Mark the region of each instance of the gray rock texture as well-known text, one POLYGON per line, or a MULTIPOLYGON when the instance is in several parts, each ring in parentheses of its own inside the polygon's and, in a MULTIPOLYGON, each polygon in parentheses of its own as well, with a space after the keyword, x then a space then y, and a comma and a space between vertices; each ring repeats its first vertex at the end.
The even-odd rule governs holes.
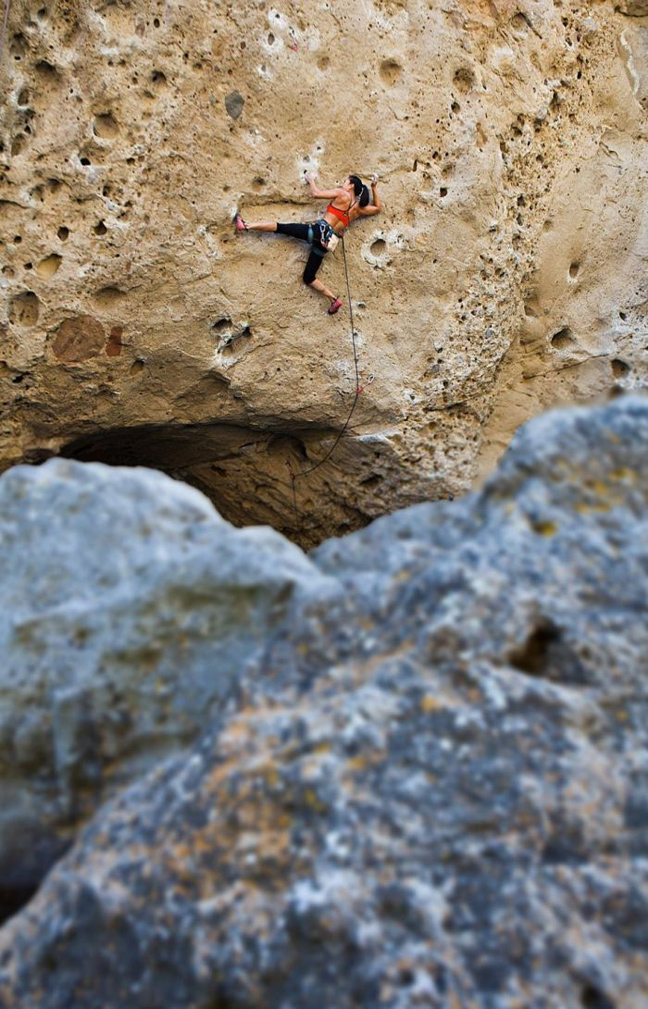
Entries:
POLYGON ((648 401, 622 398, 603 408, 552 413, 522 429, 483 492, 456 502, 421 505, 379 520, 362 532, 323 545, 312 555, 327 591, 296 598, 283 622, 248 663, 211 727, 194 747, 167 760, 105 805, 49 876, 34 901, 0 931, 0 1006, 36 1009, 163 1009, 411 1009, 643 1009, 648 1001, 648 401))
POLYGON ((21 888, 36 884, 79 827, 103 800, 165 756, 194 741, 230 688, 243 663, 281 620, 294 590, 326 591, 326 580, 299 550, 271 529, 234 530, 198 491, 153 471, 53 460, 40 467, 15 467, 0 479, 0 822, 0 888, 21 888))

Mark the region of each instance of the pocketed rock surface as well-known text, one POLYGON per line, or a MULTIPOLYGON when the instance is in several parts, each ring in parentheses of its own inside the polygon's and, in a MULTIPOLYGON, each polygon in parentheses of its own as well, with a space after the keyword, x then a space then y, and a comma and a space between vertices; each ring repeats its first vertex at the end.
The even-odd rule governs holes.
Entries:
MULTIPOLYGON (((269 523, 308 547, 409 503, 457 494, 489 470, 519 424, 551 405, 646 386, 648 217, 648 14, 643 0, 583 4, 577 0, 373 0, 363 3, 217 5, 206 0, 12 1, 2 68, 1 150, 0 466, 66 452, 77 458, 151 466, 180 475, 206 492, 223 515, 237 525, 269 523), (352 172, 380 174, 384 213, 351 227, 347 250, 361 377, 355 375, 346 308, 331 320, 324 301, 301 284, 306 248, 280 236, 233 235, 231 217, 238 207, 249 220, 310 220, 324 208, 309 197, 301 176, 310 168, 327 187, 352 172), (348 435, 329 464, 296 481, 291 481, 325 455, 348 415, 357 385, 363 388, 348 435)), ((347 300, 341 252, 323 265, 321 277, 347 300)))
POLYGON ((377 521, 367 529, 317 549, 311 560, 345 591, 300 602, 250 664, 210 730, 193 749, 168 760, 106 805, 47 879, 35 899, 0 932, 0 1005, 33 1009, 157 1007, 268 1009, 408 1009, 412 1006, 461 1009, 641 1009, 648 998, 648 747, 648 510, 648 401, 622 398, 606 408, 553 412, 523 427, 483 492, 455 502, 419 505, 377 521))

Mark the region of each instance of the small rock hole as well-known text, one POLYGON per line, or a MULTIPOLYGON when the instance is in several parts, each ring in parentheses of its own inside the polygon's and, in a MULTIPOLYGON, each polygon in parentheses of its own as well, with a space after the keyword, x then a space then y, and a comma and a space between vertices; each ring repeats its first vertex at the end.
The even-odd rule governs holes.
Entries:
POLYGON ((10 886, 4 885, 0 887, 0 925, 4 924, 5 922, 16 914, 31 900, 38 890, 38 886, 28 885, 20 885, 10 886))
POLYGON ((511 25, 516 34, 523 35, 528 32, 529 24, 526 16, 521 12, 517 12, 511 19, 511 25))
POLYGON ((103 221, 100 221, 94 228, 93 230, 96 235, 101 236, 105 235, 108 229, 103 221))
POLYGON ((626 362, 620 359, 615 359, 611 361, 611 368, 615 378, 623 378, 630 372, 631 368, 626 362))
POLYGON ((581 1004, 584 1009, 616 1009, 615 1004, 606 994, 596 987, 588 984, 583 990, 581 994, 581 1004))
POLYGON ((467 92, 475 86, 475 76, 472 70, 467 67, 461 67, 455 73, 453 79, 455 87, 460 91, 467 92))
POLYGON ((114 286, 105 286, 97 291, 93 296, 93 302, 99 309, 110 309, 123 300, 126 296, 125 292, 114 286))
POLYGON ((57 232, 58 240, 65 241, 68 239, 70 232, 68 228, 64 226, 60 226, 57 232))
POLYGON ((9 48, 10 53, 11 53, 16 61, 20 61, 27 51, 27 45, 24 37, 20 32, 19 34, 14 35, 9 48))
POLYGON ((53 254, 43 259, 37 266, 36 272, 40 279, 51 279, 58 270, 62 261, 62 256, 55 254, 53 254))
POLYGON ((379 72, 380 76, 384 83, 391 87, 397 83, 402 73, 402 68, 398 62, 394 60, 385 60, 381 63, 379 72))
POLYGON ((40 303, 38 297, 32 291, 26 291, 12 298, 9 309, 9 321, 13 324, 23 327, 29 327, 35 325, 39 317, 40 303))
POLYGON ((569 271, 569 275, 572 280, 576 278, 580 270, 580 263, 576 261, 570 264, 569 271))
POLYGON ((386 252, 387 246, 386 241, 381 238, 377 238, 372 244, 370 248, 370 252, 375 256, 379 256, 386 252))
POLYGON ((564 327, 552 336, 551 341, 552 347, 559 350, 565 349, 575 342, 573 335, 569 327, 564 327))
POLYGON ((41 60, 36 64, 35 69, 43 78, 52 82, 58 79, 58 72, 54 66, 45 60, 41 60))
POLYGON ((511 653, 509 657, 510 664, 519 670, 533 676, 547 676, 551 657, 552 647, 561 639, 560 630, 549 621, 543 621, 533 630, 523 645, 511 653))
POLYGON ((232 320, 227 317, 221 317, 212 324, 211 329, 215 334, 220 335, 228 331, 232 324, 232 320))
POLYGON ((102 139, 113 139, 119 134, 119 127, 116 120, 112 114, 109 113, 96 116, 93 126, 93 131, 95 135, 102 139))

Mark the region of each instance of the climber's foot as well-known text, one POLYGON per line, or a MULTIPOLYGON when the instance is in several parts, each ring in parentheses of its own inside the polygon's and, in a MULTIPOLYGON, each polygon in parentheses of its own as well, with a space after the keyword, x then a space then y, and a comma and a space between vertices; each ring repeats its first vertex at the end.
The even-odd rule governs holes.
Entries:
POLYGON ((340 308, 342 304, 341 298, 336 298, 331 304, 328 309, 328 314, 332 315, 336 313, 340 308))
POLYGON ((237 213, 234 218, 235 222, 235 227, 237 232, 240 232, 249 230, 247 225, 241 216, 237 213))

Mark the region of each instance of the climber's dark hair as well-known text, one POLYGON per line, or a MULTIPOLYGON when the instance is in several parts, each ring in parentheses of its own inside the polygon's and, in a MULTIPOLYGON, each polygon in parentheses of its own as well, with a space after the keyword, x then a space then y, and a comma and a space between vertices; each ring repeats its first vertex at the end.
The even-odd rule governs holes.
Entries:
POLYGON ((358 200, 360 207, 366 207, 369 203, 370 196, 368 187, 364 184, 358 175, 349 175, 349 179, 353 184, 354 188, 354 192, 358 200))

